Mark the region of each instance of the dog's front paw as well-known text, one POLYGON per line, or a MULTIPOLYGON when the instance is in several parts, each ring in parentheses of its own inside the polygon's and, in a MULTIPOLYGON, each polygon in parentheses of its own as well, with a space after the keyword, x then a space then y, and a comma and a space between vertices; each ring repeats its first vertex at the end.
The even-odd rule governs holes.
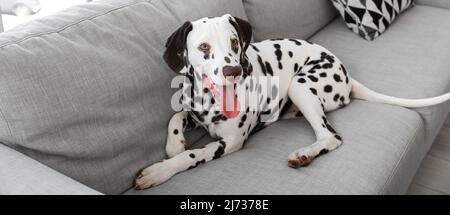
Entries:
POLYGON ((162 161, 158 163, 156 163, 146 168, 141 170, 137 175, 134 181, 134 188, 138 190, 144 189, 152 187, 159 185, 163 183, 169 179, 175 174, 168 164, 167 165, 168 161, 166 160, 167 161, 162 161))

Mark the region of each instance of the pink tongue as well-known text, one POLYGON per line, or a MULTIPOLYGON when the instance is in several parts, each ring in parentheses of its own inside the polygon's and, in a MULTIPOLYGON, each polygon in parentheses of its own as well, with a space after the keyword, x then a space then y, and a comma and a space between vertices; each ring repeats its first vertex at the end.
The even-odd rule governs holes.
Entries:
POLYGON ((233 118, 239 115, 239 102, 236 95, 235 94, 234 86, 233 85, 229 86, 223 86, 217 87, 218 94, 218 101, 220 109, 224 116, 228 118, 233 118))

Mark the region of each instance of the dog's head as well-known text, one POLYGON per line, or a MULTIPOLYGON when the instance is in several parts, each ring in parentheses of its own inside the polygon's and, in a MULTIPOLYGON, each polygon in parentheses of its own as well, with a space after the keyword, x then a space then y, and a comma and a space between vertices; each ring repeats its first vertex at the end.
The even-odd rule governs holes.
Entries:
POLYGON ((212 93, 216 101, 218 101, 221 109, 226 117, 231 118, 235 116, 239 113, 237 109, 239 105, 236 96, 234 85, 241 77, 243 73, 243 63, 246 51, 250 43, 252 35, 252 30, 249 23, 240 19, 227 14, 223 16, 212 18, 204 18, 191 22, 186 22, 169 37, 166 46, 166 50, 164 54, 164 59, 170 68, 176 72, 195 76, 194 81, 202 81, 204 86, 212 93), (185 70, 189 67, 191 71, 185 70))

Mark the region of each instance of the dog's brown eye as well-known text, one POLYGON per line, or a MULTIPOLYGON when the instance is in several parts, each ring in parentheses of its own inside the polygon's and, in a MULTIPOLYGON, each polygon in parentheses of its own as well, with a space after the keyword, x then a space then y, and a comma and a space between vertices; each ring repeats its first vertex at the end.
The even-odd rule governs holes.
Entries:
POLYGON ((204 52, 205 52, 209 51, 211 47, 210 46, 209 44, 205 43, 201 43, 198 48, 200 49, 198 50, 200 50, 204 52))
POLYGON ((239 39, 234 38, 230 40, 232 41, 231 42, 232 46, 238 46, 239 41, 237 40, 239 39))

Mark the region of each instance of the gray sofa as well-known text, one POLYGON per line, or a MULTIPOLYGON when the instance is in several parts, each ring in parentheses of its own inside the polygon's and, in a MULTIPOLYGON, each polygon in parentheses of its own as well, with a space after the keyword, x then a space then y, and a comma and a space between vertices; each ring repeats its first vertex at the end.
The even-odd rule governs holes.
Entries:
MULTIPOLYGON (((243 150, 180 174, 158 187, 140 191, 131 190, 133 178, 138 170, 165 157, 164 148, 168 121, 173 112, 170 106, 171 97, 177 89, 169 87, 175 74, 163 63, 162 56, 165 40, 182 22, 206 16, 216 16, 228 13, 249 20, 254 29, 254 40, 286 37, 306 39, 324 46, 337 55, 347 66, 353 77, 374 90, 399 97, 416 98, 436 96, 450 91, 450 2, 443 0, 416 0, 416 5, 401 15, 385 33, 372 42, 364 40, 347 28, 328 0, 188 0, 100 0, 39 19, 0 34, 0 194, 400 194, 405 193, 417 169, 441 127, 450 109, 450 102, 422 109, 410 109, 355 100, 347 107, 328 114, 329 119, 345 140, 338 150, 321 157, 305 168, 291 169, 286 163, 289 153, 314 141, 313 131, 304 118, 281 121, 252 136, 243 150)), ((191 147, 199 147, 210 139, 202 129, 189 132, 188 141, 191 147)))

